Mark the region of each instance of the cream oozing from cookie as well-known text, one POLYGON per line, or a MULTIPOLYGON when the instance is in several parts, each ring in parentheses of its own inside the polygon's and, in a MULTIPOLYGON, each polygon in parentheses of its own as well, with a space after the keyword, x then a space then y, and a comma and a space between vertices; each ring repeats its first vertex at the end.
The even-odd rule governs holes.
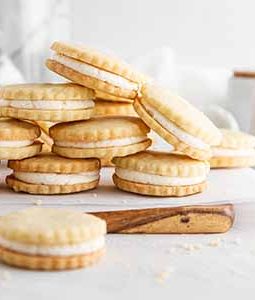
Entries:
POLYGON ((191 135, 178 127, 172 122, 170 121, 166 118, 159 112, 151 106, 147 104, 143 104, 143 105, 145 109, 158 123, 181 141, 190 146, 201 150, 209 150, 210 146, 206 143, 204 142, 200 139, 191 135))
POLYGON ((0 99, 0 107, 8 107, 24 109, 48 110, 69 110, 92 108, 94 107, 94 101, 89 99, 83 100, 29 100, 12 100, 0 99))
POLYGON ((68 174, 49 173, 31 172, 26 172, 14 171, 13 176, 17 179, 24 182, 32 184, 47 185, 67 185, 80 184, 92 182, 99 179, 99 171, 88 172, 68 174))
POLYGON ((3 141, 0 141, 0 147, 7 148, 20 148, 32 145, 34 142, 34 140, 11 140, 13 141, 7 140, 9 141, 5 140, 1 140, 3 141))
POLYGON ((176 177, 164 176, 146 173, 136 171, 122 168, 116 167, 115 172, 118 177, 125 180, 135 182, 146 184, 156 185, 169 186, 181 186, 198 184, 204 182, 206 179, 207 174, 205 171, 205 174, 200 176, 192 177, 176 177))
POLYGON ((238 157, 255 156, 255 149, 233 149, 227 148, 213 147, 212 150, 212 157, 238 157))
POLYGON ((6 239, 4 237, 0 237, 0 246, 6 249, 13 251, 30 255, 54 256, 65 256, 78 255, 89 254, 99 250, 103 249, 105 244, 105 239, 103 235, 97 238, 83 243, 63 246, 50 246, 27 244, 6 239))
POLYGON ((116 147, 130 145, 142 142, 148 139, 148 137, 146 136, 142 136, 140 137, 132 137, 116 139, 107 140, 92 142, 75 142, 61 141, 57 141, 59 140, 54 141, 55 145, 60 147, 81 148, 88 149, 99 148, 116 147))
POLYGON ((128 90, 138 90, 138 84, 113 73, 106 71, 81 61, 73 59, 73 58, 62 55, 55 53, 52 58, 55 61, 82 74, 98 79, 118 87, 128 90))

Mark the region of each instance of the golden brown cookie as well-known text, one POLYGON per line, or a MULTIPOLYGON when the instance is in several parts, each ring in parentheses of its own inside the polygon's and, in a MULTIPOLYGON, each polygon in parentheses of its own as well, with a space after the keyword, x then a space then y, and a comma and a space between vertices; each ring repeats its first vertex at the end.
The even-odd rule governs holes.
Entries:
POLYGON ((133 103, 133 100, 126 98, 120 97, 105 93, 106 92, 98 91, 96 89, 95 94, 96 98, 99 99, 106 101, 117 102, 133 103))
POLYGON ((46 61, 46 66, 54 72, 72 81, 87 87, 120 97, 131 99, 134 99, 137 94, 139 88, 139 84, 144 82, 146 80, 145 76, 135 71, 131 66, 116 58, 85 46, 78 46, 61 42, 54 42, 51 48, 54 52, 53 58, 46 61))
POLYGON ((94 102, 93 100, 95 96, 93 90, 72 83, 52 84, 45 84, 26 84, 5 86, 0 88, 0 102, 1 114, 2 116, 35 121, 49 121, 53 122, 78 120, 91 118, 94 106, 94 102))
POLYGON ((210 146, 219 144, 221 139, 221 133, 205 115, 185 100, 165 90, 154 85, 144 85, 141 92, 141 96, 136 98, 134 105, 135 110, 147 125, 174 147, 176 151, 179 151, 193 158, 201 160, 209 159, 211 156, 210 146))
POLYGON ((194 160, 186 156, 154 151, 145 151, 123 157, 116 157, 112 160, 115 165, 115 173, 113 177, 113 181, 118 188, 122 190, 145 195, 156 196, 176 196, 180 197, 197 193, 204 191, 207 185, 206 182, 206 178, 209 171, 209 162, 194 160))
POLYGON ((93 114, 93 117, 116 116, 132 116, 137 117, 137 114, 134 109, 132 104, 131 103, 117 102, 108 101, 97 99, 95 101, 95 106, 93 114))
POLYGON ((143 122, 141 119, 133 117, 107 117, 103 118, 95 118, 85 121, 70 122, 58 124, 50 128, 50 135, 54 141, 53 151, 61 156, 82 158, 87 157, 93 157, 109 159, 115 156, 123 156, 145 150, 151 145, 151 141, 147 136, 149 129, 143 122))
POLYGON ((100 161, 94 158, 88 159, 70 159, 58 156, 51 153, 44 153, 32 158, 19 161, 17 160, 12 160, 8 162, 8 167, 12 169, 13 173, 6 178, 7 185, 17 192, 25 192, 33 194, 63 194, 72 193, 89 190, 94 188, 98 185, 99 179, 100 161))
POLYGON ((15 119, 10 119, 0 119, 0 160, 17 159, 21 159, 33 156, 37 154, 41 151, 42 144, 35 140, 40 137, 41 132, 39 126, 15 119))
POLYGON ((212 153, 213 155, 210 161, 211 168, 235 168, 250 167, 255 166, 255 136, 240 131, 236 131, 225 129, 221 129, 222 135, 223 137, 220 145, 216 146, 217 147, 212 147, 212 153))
POLYGON ((73 269, 88 266, 98 261, 104 252, 105 244, 106 222, 92 215, 85 214, 81 212, 64 209, 38 208, 30 208, 25 210, 14 212, 0 218, 0 259, 4 262, 11 265, 23 268, 31 269, 54 270, 73 269))

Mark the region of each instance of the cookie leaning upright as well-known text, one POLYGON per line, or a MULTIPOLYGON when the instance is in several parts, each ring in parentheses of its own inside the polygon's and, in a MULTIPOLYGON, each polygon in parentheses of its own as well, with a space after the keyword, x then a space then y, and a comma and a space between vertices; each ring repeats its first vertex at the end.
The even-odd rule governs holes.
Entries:
POLYGON ((152 85, 143 85, 141 92, 141 97, 136 99, 134 105, 135 110, 145 123, 176 149, 175 150, 183 153, 193 158, 201 160, 205 160, 211 158, 211 151, 210 146, 219 144, 221 139, 221 133, 205 115, 189 103, 180 97, 175 95, 168 91, 159 87, 152 85))
POLYGON ((39 153, 42 148, 42 144, 38 141, 35 140, 40 136, 41 132, 39 126, 23 121, 12 119, 0 118, 0 160, 21 159, 33 156, 39 153))
POLYGON ((139 88, 139 84, 145 81, 145 77, 137 72, 129 65, 115 57, 110 56, 91 48, 84 46, 78 46, 61 42, 54 42, 51 48, 55 53, 52 58, 46 61, 46 66, 52 71, 72 81, 87 87, 120 97, 131 99, 135 98, 139 88))
POLYGON ((66 157, 77 158, 97 157, 98 158, 110 159, 115 156, 123 156, 145 150, 151 145, 151 141, 147 136, 149 129, 141 119, 133 117, 106 117, 102 118, 95 118, 85 121, 80 121, 57 124, 50 128, 50 135, 54 142, 52 151, 59 155, 66 157))
POLYGON ((140 194, 154 196, 185 196, 201 192, 206 189, 206 178, 210 168, 208 161, 202 161, 194 160, 186 156, 154 151, 146 151, 135 154, 129 155, 125 157, 116 157, 112 160, 115 165, 115 173, 113 176, 113 180, 115 184, 119 189, 130 192, 140 194))
POLYGON ((212 148, 212 157, 210 161, 211 168, 225 168, 250 167, 255 166, 255 136, 240 131, 236 131, 225 129, 221 129, 223 137, 221 143, 217 146, 212 148))
POLYGON ((30 208, 28 209, 11 213, 0 218, 0 258, 3 262, 14 266, 28 269, 51 270, 59 270, 80 268, 88 266, 98 261, 104 252, 105 244, 106 222, 94 216, 73 210, 45 208, 30 208))
POLYGON ((34 121, 49 121, 54 122, 69 121, 87 119, 91 117, 93 110, 94 104, 93 100, 95 95, 93 90, 71 83, 63 83, 57 84, 44 83, 40 84, 22 84, 5 86, 0 88, 0 103, 1 115, 5 117, 11 117, 19 119, 24 119, 34 121))
POLYGON ((16 160, 10 160, 8 163, 8 167, 12 169, 13 173, 6 178, 7 185, 17 192, 24 192, 32 194, 66 194, 89 190, 95 188, 98 184, 99 180, 100 164, 99 160, 94 158, 86 159, 70 159, 57 156, 51 153, 44 153, 32 158, 24 159, 20 161, 16 160))

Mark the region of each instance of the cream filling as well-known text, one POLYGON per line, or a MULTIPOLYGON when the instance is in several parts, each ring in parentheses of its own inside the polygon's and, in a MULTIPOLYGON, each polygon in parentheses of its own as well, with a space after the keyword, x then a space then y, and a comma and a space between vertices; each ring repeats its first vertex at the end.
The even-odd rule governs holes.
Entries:
POLYGON ((17 148, 29 146, 33 144, 35 142, 32 140, 27 140, 11 141, 7 140, 9 141, 2 140, 4 141, 0 141, 0 147, 17 148))
POLYGON ((17 179, 27 183, 33 184, 46 185, 69 185, 87 183, 92 182, 99 179, 99 171, 92 172, 88 172, 73 174, 64 174, 50 173, 28 172, 22 172, 14 171, 13 175, 17 179))
POLYGON ((52 110, 56 110, 83 109, 90 108, 94 107, 94 101, 89 99, 83 100, 61 100, 63 101, 57 100, 12 100, 0 99, 0 107, 8 107, 24 109, 52 110))
POLYGON ((209 150, 210 146, 204 142, 202 140, 191 135, 186 132, 178 127, 173 123, 167 119, 160 113, 151 106, 147 104, 145 105, 143 104, 147 112, 162 126, 167 130, 174 135, 180 140, 186 144, 192 147, 203 150, 209 150))
POLYGON ((116 168, 115 171, 116 175, 120 178, 125 180, 146 184, 168 186, 179 186, 192 185, 200 183, 206 180, 206 174, 202 176, 192 177, 174 177, 164 176, 152 174, 144 173, 121 168, 116 168))
POLYGON ((69 147, 90 149, 97 148, 116 147, 129 145, 141 142, 147 139, 148 139, 146 135, 141 137, 132 137, 116 139, 93 142, 77 142, 59 141, 55 141, 55 145, 61 147, 69 147))
POLYGON ((212 148, 212 156, 215 157, 234 157, 251 156, 255 156, 255 149, 235 149, 225 148, 216 147, 212 148))
POLYGON ((133 82, 113 73, 97 68, 91 65, 66 56, 55 53, 52 59, 59 63, 80 73, 89 76, 103 81, 115 86, 128 90, 138 90, 138 84, 133 82))
POLYGON ((14 241, 8 240, 0 236, 0 246, 9 250, 15 251, 20 253, 24 253, 29 255, 56 256, 67 256, 87 254, 92 253, 99 250, 103 248, 105 244, 105 240, 104 236, 103 236, 96 239, 84 242, 79 244, 64 246, 43 246, 27 244, 14 241))

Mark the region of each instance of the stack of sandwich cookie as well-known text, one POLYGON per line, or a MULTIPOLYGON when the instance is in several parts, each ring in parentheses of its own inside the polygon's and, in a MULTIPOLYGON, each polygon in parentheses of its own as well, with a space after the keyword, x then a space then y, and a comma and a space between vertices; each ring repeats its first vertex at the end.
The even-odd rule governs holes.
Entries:
POLYGON ((220 168, 243 167, 250 167, 255 166, 255 136, 238 131, 236 131, 225 129, 221 129, 223 137, 221 144, 216 147, 212 147, 212 153, 213 155, 210 161, 211 168, 220 168))
POLYGON ((32 158, 21 160, 10 160, 8 163, 8 167, 12 169, 13 173, 6 178, 7 185, 17 192, 21 191, 32 194, 66 194, 89 190, 97 187, 99 180, 100 164, 99 160, 95 158, 85 159, 68 159, 63 157, 59 157, 50 153, 45 153, 32 158))
POLYGON ((25 210, 11 213, 0 218, 0 258, 4 263, 15 266, 28 269, 57 270, 72 269, 86 267, 98 261, 105 251, 105 241, 106 225, 105 221, 91 215, 85 214, 81 212, 64 209, 36 208, 30 208, 25 210))
POLYGON ((113 176, 113 180, 115 184, 119 189, 130 192, 140 194, 154 196, 185 196, 201 192, 205 190, 207 185, 206 180, 210 168, 208 161, 198 161, 182 155, 177 155, 153 151, 146 151, 135 154, 129 155, 125 157, 117 157, 113 158, 113 162, 115 165, 115 173, 113 176))
POLYGON ((221 140, 221 133, 205 115, 183 99, 174 95, 170 92, 153 85, 143 85, 141 92, 141 97, 137 97, 134 104, 134 108, 138 114, 146 124, 170 144, 178 151, 195 159, 204 160, 211 158, 211 151, 210 146, 219 144, 221 140))
POLYGON ((50 48, 55 52, 52 58, 47 60, 46 65, 50 70, 72 81, 87 87, 120 97, 132 99, 136 97, 139 88, 139 84, 145 81, 145 77, 133 70, 133 68, 124 62, 120 60, 85 46, 78 46, 59 42, 55 42, 50 48))
POLYGON ((107 117, 103 118, 95 118, 85 121, 80 121, 57 124, 50 128, 50 135, 54 142, 52 151, 61 156, 73 158, 81 158, 94 157, 107 159, 116 156, 123 156, 145 150, 151 145, 151 141, 147 136, 149 129, 143 122, 141 119, 132 117, 107 117))
POLYGON ((94 104, 93 100, 95 96, 93 90, 71 83, 65 83, 61 84, 29 84, 11 85, 0 88, 0 105, 1 115, 5 117, 11 117, 20 119, 58 122, 59 121, 67 121, 87 119, 91 117, 93 112, 94 104))
POLYGON ((41 132, 39 126, 23 121, 12 119, 0 118, 0 160, 17 159, 21 159, 29 157, 34 156, 40 152, 42 148, 42 143, 35 140, 40 137, 41 132))

